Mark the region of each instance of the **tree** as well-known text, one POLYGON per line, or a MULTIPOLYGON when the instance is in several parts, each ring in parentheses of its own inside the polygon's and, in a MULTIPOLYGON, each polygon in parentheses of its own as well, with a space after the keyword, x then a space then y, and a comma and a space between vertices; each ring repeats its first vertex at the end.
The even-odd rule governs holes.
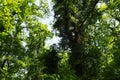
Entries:
POLYGON ((40 73, 40 69, 42 69, 40 62, 38 59, 38 58, 45 50, 44 48, 45 40, 50 34, 49 30, 48 30, 46 25, 41 23, 39 20, 41 18, 45 16, 42 14, 46 14, 47 7, 47 3, 46 3, 41 0, 40 0, 40 4, 42 5, 37 5, 35 1, 36 0, 16 0, 18 1, 12 0, 3 0, 1 1, 0 2, 0 42, 0 79, 10 80, 14 79, 18 79, 22 80, 27 79, 27 80, 32 79, 32 80, 36 78, 35 77, 39 79, 40 73))
POLYGON ((51 48, 49 51, 47 51, 43 58, 44 59, 44 63, 45 69, 43 71, 44 73, 51 74, 57 74, 58 72, 58 63, 60 59, 59 58, 57 55, 57 51, 52 47, 51 48))
POLYGON ((107 70, 108 65, 111 65, 110 61, 113 59, 112 56, 115 49, 113 48, 114 44, 113 43, 116 38, 113 34, 113 33, 116 34, 115 30, 117 30, 118 29, 114 29, 114 24, 118 23, 116 21, 116 20, 119 21, 119 10, 118 8, 119 4, 119 0, 115 1, 109 0, 111 1, 101 0, 79 0, 81 1, 75 0, 65 0, 61 1, 57 0, 53 0, 55 4, 54 7, 56 21, 53 27, 57 30, 59 31, 59 36, 63 38, 62 39, 60 43, 60 45, 64 50, 67 49, 69 50, 69 56, 70 54, 69 61, 71 68, 75 70, 76 74, 76 75, 80 76, 80 78, 89 80, 103 79, 103 76, 106 80, 107 78, 102 74, 105 72, 104 69, 107 70), (104 68, 106 67, 107 69, 104 68), (113 7, 114 5, 114 9, 113 7))
POLYGON ((52 0, 54 6, 53 6, 55 22, 52 29, 56 31, 57 36, 61 37, 60 43, 53 45, 49 48, 45 48, 45 42, 48 37, 52 36, 51 32, 47 29, 47 25, 40 22, 40 19, 44 17, 49 14, 48 5, 45 0, 39 0, 39 5, 36 0, 17 0, 19 1, 11 0, 1 0, 0 3, 0 61, 0 80, 11 80, 15 79, 16 80, 42 80, 40 79, 49 80, 88 80, 119 80, 120 70, 119 64, 120 58, 120 49, 119 51, 120 45, 120 19, 119 21, 120 16, 119 12, 120 2, 119 0, 61 0, 52 0))
POLYGON ((95 21, 93 20, 89 20, 94 17, 93 16, 93 15, 97 17, 99 17, 99 14, 98 16, 94 15, 98 13, 96 9, 95 8, 95 7, 97 4, 99 0, 92 1, 86 0, 88 1, 84 1, 80 0, 82 1, 75 0, 77 1, 71 0, 72 1, 66 0, 64 0, 61 2, 57 0, 54 0, 55 4, 54 6, 55 14, 56 19, 57 19, 55 24, 54 27, 56 29, 60 31, 60 32, 59 36, 62 37, 61 43, 61 47, 62 45, 66 47, 63 47, 63 49, 66 48, 70 48, 70 57, 69 61, 71 65, 71 67, 75 70, 77 75, 82 76, 84 75, 85 71, 87 68, 86 64, 85 63, 85 29, 88 25, 89 24, 89 25, 95 23, 95 21), (94 21, 90 23, 89 22, 91 21, 94 21))

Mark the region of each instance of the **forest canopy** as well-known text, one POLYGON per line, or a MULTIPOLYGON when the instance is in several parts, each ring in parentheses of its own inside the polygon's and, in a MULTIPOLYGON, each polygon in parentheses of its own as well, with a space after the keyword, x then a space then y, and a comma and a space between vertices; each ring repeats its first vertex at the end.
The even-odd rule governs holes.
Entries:
POLYGON ((0 80, 119 80, 120 78, 120 20, 120 0, 0 0, 0 80), (48 39, 50 42, 54 35, 60 38, 60 41, 57 43, 49 46, 46 42, 48 39), (53 13, 54 20, 51 25, 52 30, 49 30, 50 25, 46 24, 40 20, 45 20, 46 23, 50 16, 52 11, 53 13), (52 7, 52 10, 49 8, 52 7), (48 18, 47 20, 44 18, 48 18))

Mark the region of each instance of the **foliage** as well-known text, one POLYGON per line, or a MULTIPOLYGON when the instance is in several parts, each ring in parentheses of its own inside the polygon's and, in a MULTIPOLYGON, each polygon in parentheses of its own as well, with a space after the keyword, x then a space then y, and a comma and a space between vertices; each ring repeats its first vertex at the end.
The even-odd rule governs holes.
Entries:
POLYGON ((46 25, 41 23, 39 20, 39 18, 43 17, 43 14, 46 14, 45 9, 46 11, 46 3, 40 3, 44 6, 38 5, 35 2, 35 0, 16 0, 18 1, 12 0, 1 0, 0 5, 0 12, 1 10, 0 17, 0 31, 1 29, 0 36, 0 58, 0 79, 9 80, 18 79, 22 80, 27 79, 27 80, 31 78, 35 79, 35 77, 37 78, 38 77, 40 73, 40 68, 41 70, 39 63, 40 63, 38 59, 37 59, 40 54, 46 50, 44 49, 45 39, 49 36, 50 32, 48 30, 46 25), (36 77, 36 73, 38 76, 36 77), (42 10, 43 9, 45 10, 42 10), (36 63, 38 64, 35 64, 36 63))
MULTIPOLYGON (((60 32, 59 35, 62 39, 60 43, 60 46, 64 49, 68 49, 71 51, 69 52, 68 52, 70 56, 69 59, 69 64, 71 65, 71 69, 73 69, 78 77, 83 80, 88 80, 107 79, 106 75, 111 72, 106 73, 107 70, 111 71, 112 74, 108 75, 112 75, 117 76, 119 72, 115 72, 119 70, 112 71, 109 69, 113 68, 113 65, 116 65, 112 62, 116 62, 119 60, 114 57, 114 53, 115 52, 119 53, 118 48, 117 49, 114 47, 117 47, 116 42, 119 43, 117 35, 119 31, 119 10, 118 8, 119 4, 118 0, 116 1, 112 0, 108 1, 104 0, 90 0, 82 1, 84 0, 78 1, 70 0, 64 0, 61 2, 57 0, 53 0, 55 4, 54 6, 56 22, 55 21, 54 28, 56 29, 60 32), (114 58, 115 58, 116 61, 114 61, 114 58), (114 72, 116 73, 114 74, 113 72, 114 72)), ((112 79, 113 80, 112 78, 108 78, 108 80, 112 79)), ((115 64, 119 64, 120 63, 118 63, 115 64)), ((115 78, 113 79, 118 79, 116 78, 115 78)))
POLYGON ((119 80, 120 70, 120 49, 119 51, 120 45, 120 0, 52 0, 54 13, 55 22, 52 29, 56 32, 57 36, 61 37, 61 41, 57 44, 53 45, 49 48, 45 48, 45 42, 47 38, 52 36, 54 34, 48 30, 47 25, 43 24, 40 20, 50 13, 49 12, 47 0, 0 0, 0 58, 0 79, 3 80, 119 80))
POLYGON ((57 64, 59 60, 59 57, 57 55, 57 51, 54 49, 49 50, 51 51, 47 51, 46 55, 45 53, 43 58, 44 60, 45 69, 43 71, 44 73, 51 74, 55 74, 56 73, 57 75, 58 71, 58 64, 57 64))

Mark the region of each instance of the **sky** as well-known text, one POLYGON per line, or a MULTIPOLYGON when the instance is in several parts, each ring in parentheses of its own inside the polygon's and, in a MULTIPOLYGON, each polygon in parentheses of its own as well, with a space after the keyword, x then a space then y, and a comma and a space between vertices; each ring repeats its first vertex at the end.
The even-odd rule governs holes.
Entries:
MULTIPOLYGON (((44 19, 40 19, 40 23, 41 22, 48 25, 48 29, 52 32, 53 32, 52 29, 53 31, 52 26, 54 22, 54 11, 52 10, 53 6, 52 2, 50 1, 52 0, 47 0, 50 13, 49 12, 49 16, 45 17, 44 19)), ((55 44, 59 42, 60 40, 60 38, 54 35, 52 39, 48 38, 46 41, 46 45, 44 46, 48 47, 53 44, 55 44)), ((37 0, 36 3, 37 4, 39 5, 39 0, 37 0)))

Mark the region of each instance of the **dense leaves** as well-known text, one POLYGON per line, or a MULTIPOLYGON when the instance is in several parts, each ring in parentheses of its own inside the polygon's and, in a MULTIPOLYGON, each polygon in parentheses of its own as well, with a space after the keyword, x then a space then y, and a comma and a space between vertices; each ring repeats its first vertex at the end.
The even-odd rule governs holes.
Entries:
POLYGON ((74 1, 64 0, 61 2, 60 2, 57 0, 55 0, 54 11, 55 9, 55 16, 57 19, 55 24, 54 27, 55 28, 60 31, 59 37, 60 36, 62 37, 61 44, 59 45, 63 46, 61 45, 65 46, 63 47, 64 49, 66 45, 68 45, 67 48, 70 48, 71 52, 70 53, 70 57, 69 61, 71 66, 76 72, 77 75, 79 76, 83 76, 85 74, 85 70, 86 70, 88 66, 86 66, 85 61, 86 61, 85 58, 86 57, 85 54, 85 27, 86 27, 91 24, 94 24, 96 20, 94 20, 97 19, 98 18, 100 13, 96 11, 95 6, 97 5, 98 1, 99 0, 94 1, 90 1, 88 0, 87 2, 85 1, 74 1), (94 16, 92 15, 96 16, 95 19, 92 17, 94 16), (98 14, 98 15, 94 15, 94 14, 98 14), (91 19, 93 18, 93 20, 91 19))
POLYGON ((40 20, 45 19, 46 16, 49 16, 50 12, 48 5, 49 5, 49 0, 0 0, 0 80, 119 80, 120 70, 120 12, 120 0, 52 0, 50 5, 53 6, 55 22, 53 26, 53 30, 57 33, 55 34, 48 30, 47 25, 43 24, 40 20), (46 47, 46 40, 51 38, 53 34, 57 36, 61 38, 60 43, 46 47))
MULTIPOLYGON (((69 62, 71 66, 71 69, 75 70, 76 74, 76 75, 80 76, 82 80, 89 80, 103 79, 103 77, 104 75, 105 79, 107 79, 106 76, 105 76, 107 68, 109 71, 109 66, 113 67, 112 61, 115 62, 119 61, 117 60, 115 61, 113 60, 114 52, 116 53, 116 51, 115 47, 118 46, 114 43, 119 43, 118 40, 116 42, 117 37, 117 31, 119 32, 118 26, 119 22, 118 18, 119 16, 119 10, 118 8, 119 4, 119 0, 115 1, 111 0, 109 1, 103 0, 80 0, 82 1, 66 0, 61 1, 57 0, 54 0, 55 4, 54 6, 56 22, 55 21, 54 28, 56 29, 60 32, 59 35, 62 39, 60 43, 60 45, 63 49, 67 49, 71 51, 69 52, 68 52, 70 56, 69 58, 69 62), (104 74, 103 76, 100 75, 103 74, 104 74), (117 28, 115 27, 116 25, 117 27, 117 28), (105 72, 104 70, 105 68, 105 72)), ((117 53, 119 53, 118 50, 117 53)))
MULTIPOLYGON (((36 4, 34 0, 16 0, 18 1, 12 0, 2 0, 0 3, 0 42, 0 78, 1 80, 5 80, 20 79, 20 80, 33 78, 34 80, 34 77, 38 76, 39 72, 40 69, 38 64, 34 64, 39 62, 37 59, 38 55, 43 52, 44 52, 43 47, 44 49, 44 43, 47 36, 48 38, 49 32, 46 25, 41 23, 38 19, 44 16, 42 15, 46 13, 42 12, 47 9, 36 4), (43 8, 45 9, 41 11, 40 9, 44 9, 43 8), (37 73, 36 71, 37 69, 37 73)), ((46 3, 41 3, 42 5, 46 5, 46 3)))

